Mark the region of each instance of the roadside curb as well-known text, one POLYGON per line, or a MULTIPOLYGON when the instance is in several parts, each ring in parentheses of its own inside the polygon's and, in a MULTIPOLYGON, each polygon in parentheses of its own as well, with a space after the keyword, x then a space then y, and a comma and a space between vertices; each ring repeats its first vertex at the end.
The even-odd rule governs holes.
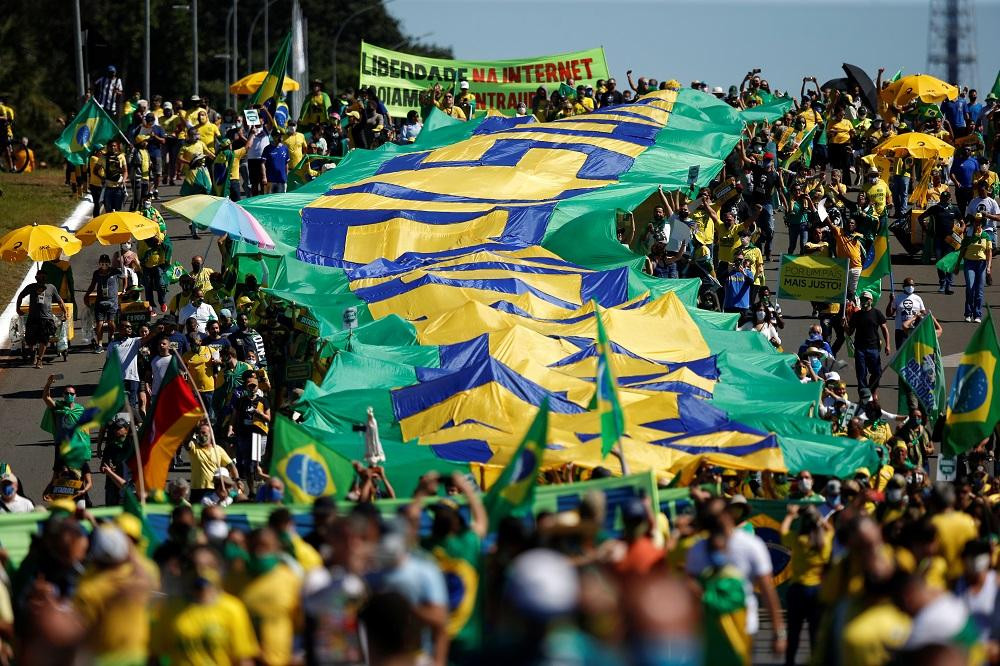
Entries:
MULTIPOLYGON (((35 262, 31 262, 22 282, 15 291, 11 300, 0 314, 0 350, 10 350, 10 328, 16 313, 16 305, 17 295, 29 284, 33 281, 35 272, 34 267, 35 262)), ((82 199, 77 206, 60 226, 70 232, 74 232, 81 228, 86 221, 90 218, 93 211, 93 203, 82 199)))

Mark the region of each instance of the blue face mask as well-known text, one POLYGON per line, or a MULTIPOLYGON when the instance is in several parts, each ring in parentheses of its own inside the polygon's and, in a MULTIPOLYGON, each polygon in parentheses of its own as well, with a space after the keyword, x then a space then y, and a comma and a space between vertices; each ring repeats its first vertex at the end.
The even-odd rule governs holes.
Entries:
POLYGON ((840 495, 836 495, 831 497, 828 496, 826 499, 827 504, 831 506, 836 506, 840 504, 840 495))
POLYGON ((4 484, 0 490, 4 496, 8 497, 13 496, 16 492, 16 487, 12 484, 4 484))
POLYGON ((272 502, 278 502, 282 501, 283 497, 283 493, 281 490, 271 487, 273 488, 268 488, 267 495, 267 501, 272 502))
POLYGON ((810 364, 814 372, 820 372, 822 368, 822 364, 821 360, 817 359, 810 360, 810 364))
POLYGON ((712 567, 717 568, 721 568, 727 564, 727 559, 725 551, 714 550, 709 553, 709 561, 712 567))

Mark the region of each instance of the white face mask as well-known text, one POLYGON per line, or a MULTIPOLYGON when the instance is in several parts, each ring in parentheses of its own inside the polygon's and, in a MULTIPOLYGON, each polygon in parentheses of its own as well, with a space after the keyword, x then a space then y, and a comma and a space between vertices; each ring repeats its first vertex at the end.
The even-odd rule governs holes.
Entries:
POLYGON ((755 313, 755 317, 757 321, 763 321, 766 313, 763 311, 758 311, 756 312, 755 313))
POLYGON ((913 294, 915 290, 915 286, 908 286, 910 285, 902 287, 905 294, 910 295, 908 294, 913 294))

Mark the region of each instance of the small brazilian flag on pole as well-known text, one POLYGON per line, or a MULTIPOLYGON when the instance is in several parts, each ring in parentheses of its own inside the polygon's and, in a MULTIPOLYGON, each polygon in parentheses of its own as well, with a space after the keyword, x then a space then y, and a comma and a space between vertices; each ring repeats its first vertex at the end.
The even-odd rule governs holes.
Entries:
POLYGON ((494 531, 502 520, 516 511, 531 508, 537 483, 537 478, 548 439, 548 398, 545 397, 521 444, 485 497, 484 504, 489 516, 490 529, 494 531))
POLYGON ((588 407, 599 411, 600 418, 602 449, 602 457, 606 457, 620 441, 624 433, 624 416, 617 394, 615 378, 611 366, 611 345, 602 322, 599 305, 594 301, 594 306, 597 329, 597 366, 595 378, 596 388, 594 396, 588 407))
POLYGON ((795 149, 784 161, 782 166, 787 169, 790 165, 799 160, 807 167, 811 165, 813 142, 817 126, 814 126, 809 132, 805 134, 795 149))
POLYGON ((105 144, 119 132, 118 127, 101 106, 91 97, 75 117, 71 120, 55 143, 68 162, 75 165, 84 165, 92 151, 95 144, 105 144))
POLYGON ((987 307, 985 317, 974 333, 960 360, 952 385, 945 414, 945 424, 942 439, 942 454, 954 456, 972 449, 989 436, 1000 419, 1000 400, 997 393, 1000 382, 1000 350, 989 309, 987 307))
POLYGON ((64 463, 74 468, 78 468, 90 458, 90 431, 94 428, 98 428, 109 422, 124 408, 126 399, 122 378, 123 374, 119 354, 115 351, 111 351, 108 356, 96 390, 88 405, 81 414, 71 434, 60 446, 60 455, 64 463))

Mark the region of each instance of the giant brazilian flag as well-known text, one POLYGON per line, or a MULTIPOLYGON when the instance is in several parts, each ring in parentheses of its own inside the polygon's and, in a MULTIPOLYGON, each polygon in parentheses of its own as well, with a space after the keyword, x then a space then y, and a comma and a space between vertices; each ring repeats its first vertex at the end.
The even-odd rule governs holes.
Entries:
POLYGON ((1000 351, 990 312, 987 307, 985 318, 977 328, 959 362, 948 399, 942 443, 942 454, 955 456, 971 449, 990 436, 1000 419, 1000 400, 997 395, 1000 382, 1000 351))
MULTIPOLYGON (((813 417, 820 387, 801 384, 792 371, 794 358, 778 353, 758 335, 735 330, 735 316, 696 309, 698 280, 657 279, 641 272, 645 257, 618 243, 614 234, 622 213, 656 197, 657 187, 687 191, 689 167, 699 166, 696 187, 707 186, 741 136, 747 120, 740 112, 704 92, 661 90, 627 104, 542 124, 531 118, 485 117, 462 123, 433 110, 415 143, 352 151, 336 167, 293 191, 240 202, 266 227, 283 256, 267 257, 271 294, 298 305, 297 327, 319 333, 324 351, 297 407, 307 427, 335 442, 353 438, 368 405, 378 413, 381 440, 466 466, 489 489, 516 455, 532 417, 544 403, 548 406, 548 437, 542 469, 601 466, 606 443, 616 439, 590 404, 599 386, 603 397, 616 394, 627 436, 616 427, 630 469, 667 480, 704 462, 736 469, 785 471, 789 465, 821 463, 825 472, 850 475, 851 456, 822 439, 829 426, 813 417), (794 456, 783 455, 785 437, 795 445, 794 456), (347 310, 357 328, 342 329, 347 310), (598 332, 598 310, 606 339, 598 332)), ((394 454, 388 453, 387 472, 393 477, 394 454)))

